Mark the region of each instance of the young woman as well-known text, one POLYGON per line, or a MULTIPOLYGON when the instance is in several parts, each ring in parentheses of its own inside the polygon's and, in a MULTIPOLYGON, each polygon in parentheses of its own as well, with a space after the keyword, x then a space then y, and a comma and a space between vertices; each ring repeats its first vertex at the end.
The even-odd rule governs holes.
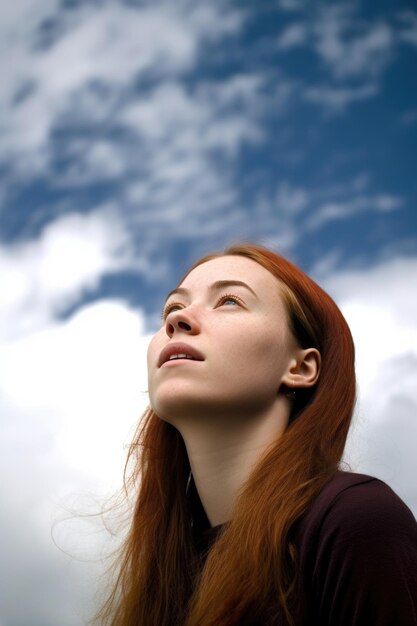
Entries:
POLYGON ((256 245, 238 245, 198 261, 168 296, 163 313, 163 324, 150 343, 148 354, 150 408, 142 420, 127 459, 135 463, 128 484, 137 491, 132 521, 118 564, 115 586, 100 615, 101 623, 116 626, 264 626, 275 625, 314 626, 417 626, 417 524, 410 510, 386 484, 373 477, 341 471, 339 466, 353 412, 355 396, 354 347, 346 321, 332 299, 297 267, 271 251, 256 245))

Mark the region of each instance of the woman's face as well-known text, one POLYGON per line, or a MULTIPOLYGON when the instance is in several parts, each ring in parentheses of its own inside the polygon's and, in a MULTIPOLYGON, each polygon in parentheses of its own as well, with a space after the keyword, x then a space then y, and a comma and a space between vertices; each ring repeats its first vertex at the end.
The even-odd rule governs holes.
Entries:
POLYGON ((262 266, 248 258, 230 255, 213 259, 195 268, 185 279, 178 290, 167 297, 162 328, 153 336, 148 351, 148 386, 151 406, 160 417, 168 421, 177 417, 202 414, 252 414, 269 408, 276 401, 281 383, 288 381, 288 374, 295 361, 294 355, 299 348, 289 329, 286 309, 280 290, 280 282, 262 266))

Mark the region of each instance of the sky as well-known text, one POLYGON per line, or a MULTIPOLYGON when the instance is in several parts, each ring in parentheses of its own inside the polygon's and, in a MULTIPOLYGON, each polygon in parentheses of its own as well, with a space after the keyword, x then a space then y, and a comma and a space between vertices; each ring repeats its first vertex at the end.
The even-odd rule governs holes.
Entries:
POLYGON ((114 544, 95 513, 121 485, 126 448, 147 402, 146 350, 151 334, 159 327, 162 300, 190 264, 201 256, 242 240, 265 244, 298 264, 333 296, 347 318, 356 343, 359 399, 344 458, 354 471, 372 474, 387 482, 417 515, 417 384, 417 173, 417 9, 415 2, 382 0, 378 3, 281 0, 253 2, 169 0, 137 1, 16 0, 0 5, 0 437, 1 494, 0 533, 2 540, 0 626, 82 626, 95 608, 100 587, 101 558, 114 544))

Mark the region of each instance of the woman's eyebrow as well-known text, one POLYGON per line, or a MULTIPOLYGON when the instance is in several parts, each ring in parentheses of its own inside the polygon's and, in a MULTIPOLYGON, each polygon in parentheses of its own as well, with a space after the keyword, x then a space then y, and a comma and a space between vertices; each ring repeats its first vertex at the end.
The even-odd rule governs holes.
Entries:
POLYGON ((214 283, 209 287, 210 291, 215 291, 227 287, 240 286, 248 289, 257 299, 258 297, 254 290, 250 286, 244 282, 239 280, 219 280, 214 283))
MULTIPOLYGON (((216 291, 223 288, 228 287, 239 286, 243 287, 247 289, 258 299, 258 297, 254 290, 248 285, 244 282, 239 280, 218 280, 208 287, 210 291, 216 291)), ((168 294, 166 298, 165 303, 173 294, 182 294, 186 295, 190 292, 188 289, 181 287, 177 287, 168 294)))

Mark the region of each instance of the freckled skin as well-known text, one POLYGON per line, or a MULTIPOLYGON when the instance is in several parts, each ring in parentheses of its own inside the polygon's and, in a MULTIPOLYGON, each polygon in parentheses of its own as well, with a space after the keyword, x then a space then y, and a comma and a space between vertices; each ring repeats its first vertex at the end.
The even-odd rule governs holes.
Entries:
POLYGON ((267 270, 252 260, 236 256, 227 256, 211 260, 195 268, 185 279, 181 286, 188 289, 190 293, 171 296, 167 302, 177 304, 168 315, 165 323, 152 339, 148 352, 149 389, 151 405, 160 417, 173 422, 179 417, 203 415, 228 415, 228 419, 264 411, 277 401, 278 390, 293 363, 297 345, 289 330, 286 310, 282 298, 279 281, 267 270), (199 350, 206 357, 203 362, 178 363, 173 367, 157 367, 158 357, 164 346, 177 341, 185 342, 199 350), (242 280, 252 288, 256 296, 243 286, 225 287, 214 293, 208 288, 217 280, 242 280), (229 294, 240 298, 237 303, 230 299, 218 303, 220 297, 229 294))

